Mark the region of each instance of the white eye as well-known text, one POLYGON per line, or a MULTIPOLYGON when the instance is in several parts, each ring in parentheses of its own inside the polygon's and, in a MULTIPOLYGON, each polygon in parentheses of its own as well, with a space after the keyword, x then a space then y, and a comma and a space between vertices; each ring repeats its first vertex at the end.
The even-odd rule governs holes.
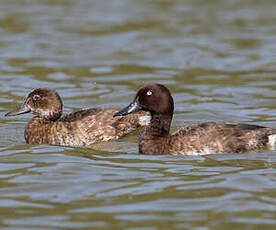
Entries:
POLYGON ((148 90, 150 91, 146 91, 148 92, 146 93, 148 96, 152 95, 152 91, 148 90))

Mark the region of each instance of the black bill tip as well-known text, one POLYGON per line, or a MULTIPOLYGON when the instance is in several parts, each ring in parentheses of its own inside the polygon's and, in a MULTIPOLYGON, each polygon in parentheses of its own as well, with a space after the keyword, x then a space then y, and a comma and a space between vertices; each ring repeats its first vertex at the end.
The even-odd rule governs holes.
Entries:
POLYGON ((115 113, 114 112, 113 117, 122 116, 122 115, 121 111, 119 111, 115 113))

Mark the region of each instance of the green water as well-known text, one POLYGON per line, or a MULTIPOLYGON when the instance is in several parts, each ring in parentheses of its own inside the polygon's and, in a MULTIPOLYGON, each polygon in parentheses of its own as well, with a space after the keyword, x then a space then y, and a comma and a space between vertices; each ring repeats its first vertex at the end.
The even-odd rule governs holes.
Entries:
POLYGON ((5 118, 4 114, 17 106, 31 89, 38 87, 51 87, 56 89, 63 98, 66 113, 86 107, 104 106, 108 107, 125 106, 131 101, 137 89, 150 81, 163 83, 172 91, 175 102, 175 114, 172 126, 173 130, 185 124, 203 121, 236 121, 275 127, 276 99, 276 29, 276 1, 194 0, 119 1, 27 0, 0 0, 0 165, 0 228, 5 230, 16 229, 21 230, 30 229, 49 230, 72 229, 110 229, 145 230, 168 229, 216 230, 225 229, 254 229, 271 230, 276 228, 276 151, 264 150, 257 153, 201 156, 143 156, 137 154, 137 132, 111 144, 113 152, 80 149, 43 145, 26 145, 23 136, 24 128, 31 115, 5 118))

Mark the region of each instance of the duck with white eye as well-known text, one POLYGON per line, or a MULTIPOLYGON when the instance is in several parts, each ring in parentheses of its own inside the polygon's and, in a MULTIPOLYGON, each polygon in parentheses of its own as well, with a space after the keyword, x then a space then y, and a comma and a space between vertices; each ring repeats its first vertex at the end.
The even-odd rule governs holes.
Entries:
POLYGON ((276 139, 276 129, 255 125, 230 122, 208 122, 188 125, 181 128, 173 134, 169 134, 174 108, 174 102, 169 90, 164 85, 158 84, 149 84, 139 89, 130 105, 122 109, 113 116, 124 116, 139 111, 145 111, 150 112, 151 116, 150 124, 145 127, 140 134, 139 139, 139 152, 143 154, 155 155, 162 154, 171 154, 175 155, 180 154, 198 155, 222 153, 239 153, 252 151, 256 151, 264 147, 275 149, 276 139))

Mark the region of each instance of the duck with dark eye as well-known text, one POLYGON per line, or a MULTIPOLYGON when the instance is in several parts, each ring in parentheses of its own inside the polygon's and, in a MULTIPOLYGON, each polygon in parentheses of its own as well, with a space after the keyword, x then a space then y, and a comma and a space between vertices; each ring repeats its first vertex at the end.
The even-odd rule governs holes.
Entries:
POLYGON ((146 113, 142 112, 143 113, 134 114, 130 117, 126 119, 114 119, 113 114, 119 109, 113 108, 97 108, 85 109, 69 114, 62 116, 63 103, 59 95, 54 89, 44 88, 38 88, 29 93, 29 94, 22 105, 17 109, 6 114, 5 116, 14 116, 26 113, 32 113, 37 115, 29 121, 25 130, 24 136, 27 143, 36 144, 47 144, 68 146, 77 147, 92 147, 96 143, 117 139, 135 130, 139 127, 146 124, 149 118, 146 113))
POLYGON ((124 116, 139 111, 148 111, 151 115, 151 122, 143 130, 140 134, 139 139, 139 152, 143 154, 155 155, 160 154, 181 154, 198 155, 224 153, 238 153, 258 150, 266 146, 275 149, 276 141, 276 129, 269 128, 255 125, 225 122, 209 122, 189 125, 181 128, 173 134, 169 134, 171 123, 173 117, 174 105, 173 99, 168 89, 164 86, 160 84, 150 84, 139 89, 132 103, 128 106, 113 115, 115 116, 124 116))

